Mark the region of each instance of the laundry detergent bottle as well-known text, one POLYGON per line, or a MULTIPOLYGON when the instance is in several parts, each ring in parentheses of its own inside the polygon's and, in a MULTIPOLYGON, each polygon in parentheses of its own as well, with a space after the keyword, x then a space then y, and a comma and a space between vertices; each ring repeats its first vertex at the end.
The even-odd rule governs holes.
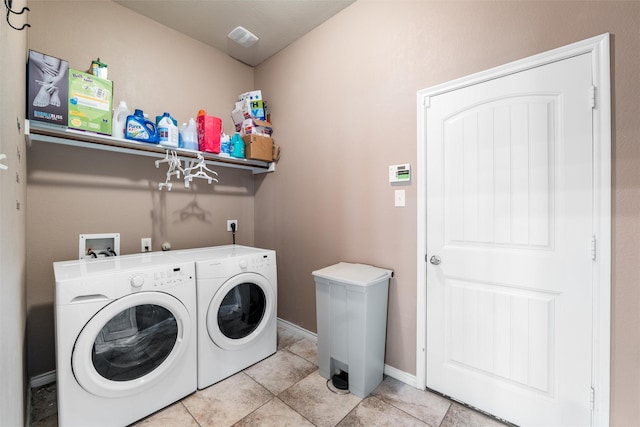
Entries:
POLYGON ((240 134, 236 132, 231 139, 230 144, 230 156, 238 158, 245 158, 245 146, 240 134))
POLYGON ((144 117, 144 113, 141 109, 136 109, 133 115, 129 115, 126 122, 125 137, 126 139, 157 144, 159 139, 156 127, 154 123, 144 117))
POLYGON ((178 148, 179 141, 178 128, 169 113, 165 112, 158 122, 157 127, 159 139, 160 144, 167 147, 178 148))
POLYGON ((131 113, 127 106, 125 101, 120 101, 119 105, 114 111, 112 121, 112 137, 123 139, 125 136, 125 130, 127 118, 131 113))

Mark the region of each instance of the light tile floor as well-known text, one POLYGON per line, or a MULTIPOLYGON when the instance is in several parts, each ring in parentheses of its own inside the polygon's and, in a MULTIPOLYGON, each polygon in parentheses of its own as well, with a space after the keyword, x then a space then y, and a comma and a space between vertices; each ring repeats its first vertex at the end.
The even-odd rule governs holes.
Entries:
MULTIPOLYGON (((264 426, 316 426, 320 427, 339 426, 421 426, 442 427, 461 426, 505 427, 500 422, 433 393, 418 390, 390 377, 385 377, 381 385, 370 395, 363 399, 351 394, 339 395, 328 389, 326 380, 318 374, 316 344, 312 341, 287 329, 278 327, 278 351, 272 356, 227 379, 190 395, 170 406, 136 423, 135 427, 155 427, 264 426)), ((35 389, 32 394, 31 427, 57 427, 55 388, 54 384, 35 389)))

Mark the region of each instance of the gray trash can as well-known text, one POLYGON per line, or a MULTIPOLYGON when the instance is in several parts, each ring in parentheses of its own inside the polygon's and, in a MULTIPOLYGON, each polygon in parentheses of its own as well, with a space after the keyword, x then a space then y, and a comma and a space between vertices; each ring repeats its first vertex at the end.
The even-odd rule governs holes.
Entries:
POLYGON ((382 382, 383 377, 387 316, 388 287, 393 271, 368 265, 342 262, 313 272, 316 289, 317 335, 318 339, 317 352, 320 375, 329 380, 337 376, 343 381, 348 373, 348 390, 363 399, 382 382))

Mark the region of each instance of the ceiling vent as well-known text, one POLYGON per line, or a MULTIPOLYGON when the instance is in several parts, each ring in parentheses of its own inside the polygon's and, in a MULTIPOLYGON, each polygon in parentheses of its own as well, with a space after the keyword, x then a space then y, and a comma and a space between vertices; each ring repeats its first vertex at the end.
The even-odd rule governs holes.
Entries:
POLYGON ((242 26, 238 26, 228 34, 228 38, 245 47, 250 47, 258 41, 258 37, 243 27, 242 26))

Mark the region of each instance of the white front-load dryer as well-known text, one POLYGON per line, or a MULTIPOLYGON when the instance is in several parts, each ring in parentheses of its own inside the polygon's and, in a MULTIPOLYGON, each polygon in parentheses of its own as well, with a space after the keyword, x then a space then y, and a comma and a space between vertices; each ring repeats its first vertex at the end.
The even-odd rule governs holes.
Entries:
POLYGON ((59 426, 125 426, 177 401, 197 389, 197 337, 195 271, 195 263, 176 259, 164 253, 154 253, 89 260, 55 262, 55 312, 58 421, 59 426))
POLYGON ((237 245, 222 246, 176 251, 171 253, 181 259, 195 261, 198 315, 198 389, 202 389, 222 380, 262 360, 275 353, 277 348, 277 272, 275 251, 237 245))

